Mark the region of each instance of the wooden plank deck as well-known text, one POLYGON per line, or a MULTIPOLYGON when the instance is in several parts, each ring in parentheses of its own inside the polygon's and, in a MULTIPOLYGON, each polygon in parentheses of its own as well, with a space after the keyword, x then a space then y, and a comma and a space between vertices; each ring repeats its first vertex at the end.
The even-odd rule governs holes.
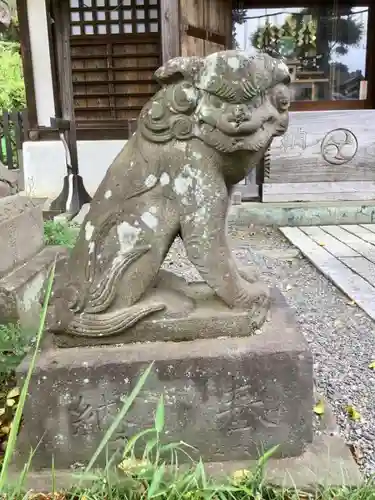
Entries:
POLYGON ((311 261, 313 265, 371 317, 375 321, 375 224, 365 224, 363 225, 321 226, 305 227, 284 227, 280 229, 287 239, 302 252, 305 257, 311 261))

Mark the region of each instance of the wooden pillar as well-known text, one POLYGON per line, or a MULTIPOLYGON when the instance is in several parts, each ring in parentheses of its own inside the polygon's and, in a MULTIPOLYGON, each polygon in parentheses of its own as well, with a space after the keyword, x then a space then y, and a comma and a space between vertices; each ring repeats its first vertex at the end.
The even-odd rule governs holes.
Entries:
POLYGON ((53 0, 53 9, 55 25, 56 61, 58 76, 60 102, 62 118, 69 121, 71 124, 69 135, 69 142, 71 158, 71 162, 73 166, 78 166, 78 160, 76 138, 76 129, 74 107, 74 101, 72 75, 72 64, 70 42, 70 21, 69 0, 53 0))
POLYGON ((72 80, 71 53, 70 48, 70 30, 69 7, 69 0, 54 0, 53 5, 56 52, 56 58, 58 77, 61 110, 62 112, 62 118, 72 120, 74 116, 73 87, 72 80))
POLYGON ((216 52, 230 48, 232 43, 232 2, 227 0, 180 0, 181 18, 181 26, 180 30, 181 42, 181 54, 184 56, 198 56, 203 57, 216 52))
POLYGON ((170 59, 181 55, 180 28, 180 13, 179 0, 161 0, 160 12, 161 22, 161 34, 162 56, 162 60, 163 64, 170 59))
POLYGON ((368 16, 367 36, 366 65, 366 72, 365 77, 367 81, 367 96, 365 107, 372 109, 375 109, 375 83, 374 79, 375 75, 375 62, 373 57, 375 49, 375 32, 374 28, 375 18, 375 5, 371 4, 369 7, 368 16))
POLYGON ((58 116, 61 116, 61 104, 59 96, 59 90, 58 71, 56 59, 56 45, 55 40, 56 40, 54 27, 55 23, 55 18, 53 10, 54 6, 53 4, 53 0, 46 0, 46 10, 47 18, 48 36, 50 53, 51 65, 51 69, 53 89, 54 101, 55 107, 55 111, 58 116))
POLYGON ((37 115, 35 91, 34 76, 31 51, 30 34, 28 14, 28 4, 27 0, 17 0, 17 7, 19 24, 20 38, 21 53, 25 82, 25 89, 28 114, 28 128, 37 128, 37 115))

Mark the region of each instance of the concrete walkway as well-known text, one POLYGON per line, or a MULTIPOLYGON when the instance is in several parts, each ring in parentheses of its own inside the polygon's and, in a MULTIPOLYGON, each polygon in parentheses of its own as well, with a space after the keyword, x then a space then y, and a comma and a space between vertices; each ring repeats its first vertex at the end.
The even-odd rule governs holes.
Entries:
POLYGON ((316 267, 374 320, 375 320, 375 224, 355 225, 281 227, 281 231, 289 241, 299 249, 305 257, 309 259, 316 267))

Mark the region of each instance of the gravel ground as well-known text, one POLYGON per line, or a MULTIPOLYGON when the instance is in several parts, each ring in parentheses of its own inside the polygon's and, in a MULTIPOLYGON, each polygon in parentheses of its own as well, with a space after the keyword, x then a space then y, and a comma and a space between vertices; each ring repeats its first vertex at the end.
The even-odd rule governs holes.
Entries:
MULTIPOLYGON (((296 318, 314 354, 315 360, 315 382, 319 393, 325 396, 331 405, 342 435, 347 443, 354 448, 356 458, 362 470, 367 476, 375 473, 375 382, 375 370, 369 369, 369 364, 375 360, 375 326, 372 320, 324 277, 289 243, 277 229, 249 227, 242 230, 233 229, 229 232, 234 254, 241 264, 252 262, 257 264, 261 278, 269 284, 276 285, 285 295, 289 304, 296 312, 296 318), (354 421, 349 418, 346 407, 353 406, 360 415, 360 421, 354 421)), ((199 276, 189 262, 180 241, 176 241, 165 262, 165 267, 174 271, 189 280, 193 280, 199 276)))

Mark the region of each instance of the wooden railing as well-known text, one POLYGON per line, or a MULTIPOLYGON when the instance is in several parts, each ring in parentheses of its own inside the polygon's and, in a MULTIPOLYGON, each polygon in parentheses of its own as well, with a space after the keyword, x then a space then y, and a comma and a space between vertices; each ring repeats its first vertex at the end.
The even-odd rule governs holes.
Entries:
POLYGON ((28 129, 27 111, 13 111, 3 110, 0 117, 0 162, 9 169, 22 169, 22 145, 26 137, 26 133, 28 129))

